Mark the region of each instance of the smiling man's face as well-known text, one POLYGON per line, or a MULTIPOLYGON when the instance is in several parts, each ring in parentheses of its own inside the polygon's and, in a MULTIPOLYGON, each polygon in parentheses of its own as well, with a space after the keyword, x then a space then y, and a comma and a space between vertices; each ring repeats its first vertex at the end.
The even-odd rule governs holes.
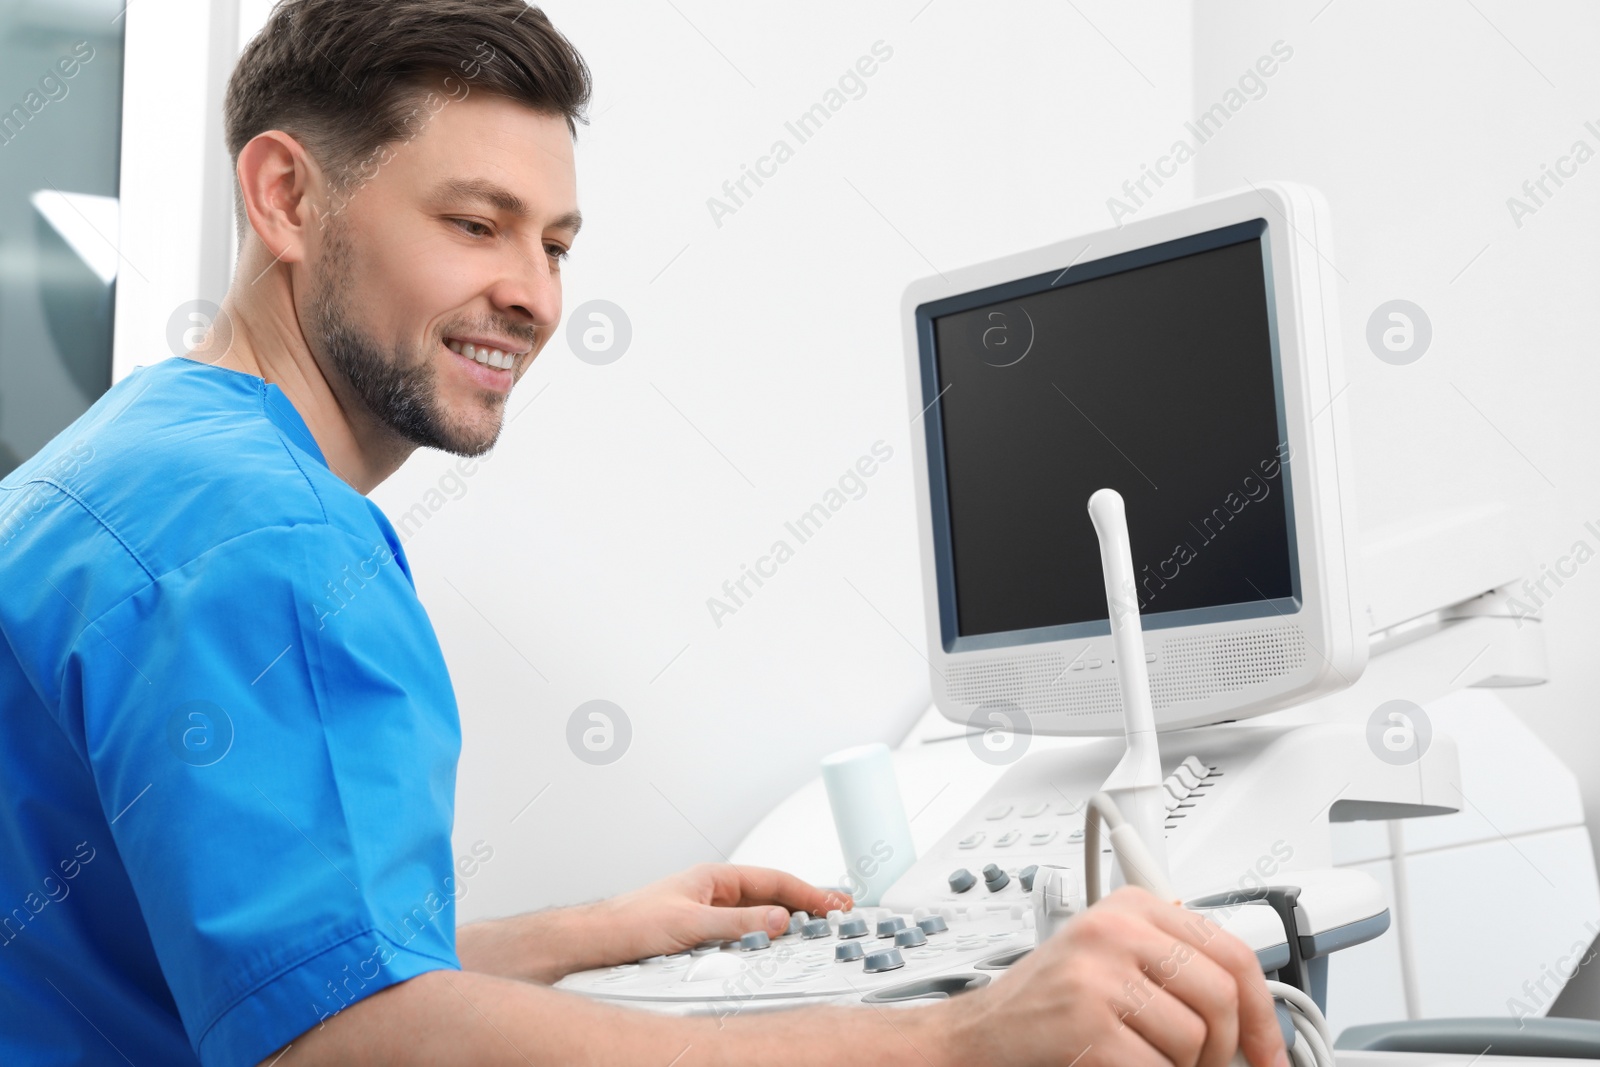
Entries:
POLYGON ((503 426, 507 396, 557 328, 561 313, 560 263, 579 227, 572 140, 565 120, 483 92, 460 99, 435 96, 436 115, 421 111, 417 136, 387 146, 360 167, 364 179, 328 201, 310 270, 311 286, 298 303, 305 339, 346 412, 372 420, 411 444, 474 456, 491 449, 503 426))

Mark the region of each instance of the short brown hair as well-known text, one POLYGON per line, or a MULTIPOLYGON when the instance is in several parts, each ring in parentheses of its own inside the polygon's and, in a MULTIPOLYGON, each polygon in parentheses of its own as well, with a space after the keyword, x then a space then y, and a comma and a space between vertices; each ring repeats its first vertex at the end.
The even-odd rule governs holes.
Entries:
MULTIPOLYGON (((301 142, 338 187, 349 182, 359 160, 403 137, 417 109, 412 103, 434 83, 450 78, 472 90, 504 97, 544 113, 564 116, 572 133, 585 118, 592 78, 584 59, 541 10, 520 0, 279 0, 265 26, 244 50, 229 81, 224 108, 226 143, 235 165, 242 147, 262 132, 279 128, 301 142)), ((246 222, 241 198, 236 200, 241 236, 246 222)))

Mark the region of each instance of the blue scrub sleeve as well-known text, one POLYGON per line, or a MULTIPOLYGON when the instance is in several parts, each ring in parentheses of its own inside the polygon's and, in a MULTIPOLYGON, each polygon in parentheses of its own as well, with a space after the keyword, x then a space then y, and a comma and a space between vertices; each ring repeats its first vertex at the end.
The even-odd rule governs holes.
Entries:
POLYGON ((204 1065, 254 1064, 351 1003, 426 971, 458 968, 450 839, 460 727, 448 675, 429 621, 387 533, 374 543, 327 525, 264 528, 225 543, 152 583, 84 626, 63 669, 63 706, 83 708, 83 742, 110 827, 192 1045, 204 1065))

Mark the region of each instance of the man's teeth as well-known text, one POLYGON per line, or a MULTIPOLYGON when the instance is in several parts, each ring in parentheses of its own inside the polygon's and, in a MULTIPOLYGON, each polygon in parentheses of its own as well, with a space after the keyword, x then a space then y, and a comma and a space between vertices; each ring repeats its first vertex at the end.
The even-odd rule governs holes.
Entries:
POLYGON ((469 343, 465 344, 454 340, 449 340, 445 342, 452 351, 465 356, 487 366, 499 369, 509 369, 514 365, 515 357, 501 350, 484 346, 475 346, 469 343))

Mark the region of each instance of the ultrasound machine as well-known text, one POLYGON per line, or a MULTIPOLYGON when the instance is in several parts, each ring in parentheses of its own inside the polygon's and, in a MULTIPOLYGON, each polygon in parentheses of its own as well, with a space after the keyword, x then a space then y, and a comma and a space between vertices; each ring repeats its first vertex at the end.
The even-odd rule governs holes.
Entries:
POLYGON ((781 868, 856 895, 852 912, 796 917, 783 937, 762 934, 566 978, 560 987, 647 1010, 724 1015, 834 1002, 907 1010, 1000 980, 1036 942, 1120 882, 1157 887, 1246 941, 1274 986, 1296 1064, 1547 1063, 1600 1058, 1599 1025, 1542 1017, 1550 1001, 1422 1019, 1424 1007, 1484 1004, 1452 993, 1448 982, 1516 990, 1570 942, 1561 923, 1600 915, 1600 892, 1570 773, 1514 720, 1492 689, 1543 681, 1542 632, 1506 604, 1527 568, 1500 512, 1481 509, 1376 531, 1358 525, 1328 207, 1314 189, 1266 184, 911 284, 903 308, 932 708, 897 748, 862 744, 827 757, 818 776, 763 819, 731 859, 781 868), (1536 814, 1502 831, 1486 810, 1531 790, 1548 798, 1536 814), (1484 859, 1503 843, 1562 856, 1528 872, 1484 859), (1435 893, 1434 869, 1472 870, 1435 893), (1321 1013, 1343 1024, 1336 1047, 1321 1013))

